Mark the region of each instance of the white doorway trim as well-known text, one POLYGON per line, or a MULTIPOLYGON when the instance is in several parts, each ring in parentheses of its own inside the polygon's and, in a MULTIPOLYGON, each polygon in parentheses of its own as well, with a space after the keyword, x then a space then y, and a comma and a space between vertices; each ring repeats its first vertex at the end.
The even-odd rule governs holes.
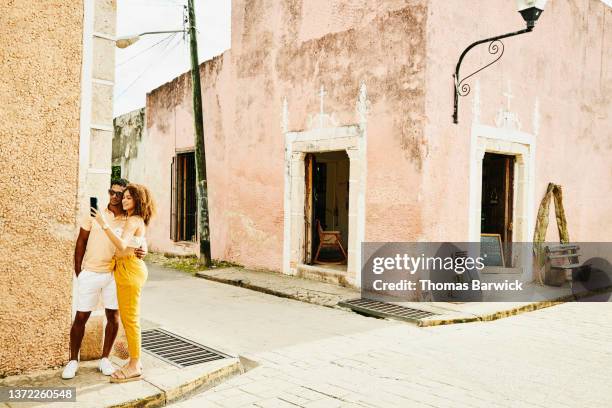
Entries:
POLYGON ((512 242, 531 242, 531 236, 535 223, 535 169, 536 143, 534 135, 510 128, 503 128, 477 124, 472 127, 470 152, 469 211, 469 242, 480 242, 482 185, 482 161, 486 152, 502 154, 515 156, 514 179, 514 193, 512 242))
POLYGON ((361 244, 365 239, 365 196, 367 167, 366 158, 366 142, 367 138, 366 119, 368 105, 365 85, 362 83, 357 104, 358 124, 343 126, 338 125, 333 115, 324 113, 323 106, 324 89, 321 90, 321 112, 311 117, 309 121, 310 125, 308 130, 296 132, 288 132, 288 110, 286 100, 283 105, 283 119, 281 123, 285 135, 284 205, 283 273, 294 275, 298 274, 298 265, 303 264, 305 222, 304 218, 305 182, 305 154, 335 151, 346 151, 349 159, 349 173, 348 256, 346 281, 353 286, 361 287, 361 244))

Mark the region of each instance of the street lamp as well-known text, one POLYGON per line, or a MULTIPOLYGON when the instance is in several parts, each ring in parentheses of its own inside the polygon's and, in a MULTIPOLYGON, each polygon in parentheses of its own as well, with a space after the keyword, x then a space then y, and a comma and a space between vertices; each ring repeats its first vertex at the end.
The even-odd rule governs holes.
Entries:
POLYGON ((467 79, 498 61, 502 57, 504 50, 504 45, 501 39, 525 33, 531 32, 534 28, 537 21, 544 9, 547 0, 517 0, 517 7, 518 11, 526 22, 526 28, 522 30, 493 37, 474 42, 465 49, 459 59, 453 77, 454 81, 454 104, 453 123, 458 124, 458 97, 468 95, 471 89, 469 84, 465 83, 467 79), (461 79, 459 73, 461 64, 465 56, 474 46, 489 42, 488 51, 490 55, 498 55, 496 59, 461 79))
POLYGON ((121 49, 126 48, 131 45, 138 41, 142 36, 154 34, 177 33, 181 32, 182 33, 186 32, 186 30, 181 30, 159 31, 146 32, 136 35, 117 38, 115 42, 116 46, 121 49))
POLYGON ((533 29, 536 22, 543 11, 547 0, 517 0, 517 4, 518 10, 527 24, 527 28, 533 29))

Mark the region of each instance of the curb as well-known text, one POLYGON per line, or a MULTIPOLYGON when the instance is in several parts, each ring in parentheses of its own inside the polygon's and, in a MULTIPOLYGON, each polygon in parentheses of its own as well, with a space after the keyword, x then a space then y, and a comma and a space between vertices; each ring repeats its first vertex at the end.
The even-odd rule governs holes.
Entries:
MULTIPOLYGON (((413 323, 420 327, 430 327, 444 325, 467 323, 492 321, 553 306, 573 301, 577 301, 583 298, 612 291, 612 286, 598 290, 583 292, 584 293, 566 295, 552 300, 535 302, 526 305, 488 314, 445 319, 427 319, 415 320, 413 323)), ((195 272, 197 277, 212 281, 227 284, 252 290, 275 296, 318 305, 326 307, 354 312, 351 308, 342 307, 341 303, 332 305, 317 302, 313 302, 308 299, 288 293, 252 284, 241 280, 221 278, 209 275, 204 272, 195 272)))
POLYGON ((568 302, 569 298, 568 300, 563 300, 545 301, 533 303, 527 305, 489 314, 471 317, 467 317, 444 319, 428 319, 418 320, 416 323, 418 327, 430 327, 444 325, 467 323, 492 321, 512 316, 537 310, 568 302))
MULTIPOLYGON (((537 310, 563 303, 574 299, 575 295, 568 295, 566 300, 561 299, 539 302, 507 310, 479 316, 444 319, 415 320, 407 323, 412 323, 419 327, 431 327, 435 326, 477 322, 492 321, 519 314, 537 310)), ((306 299, 265 287, 254 285, 240 280, 221 278, 209 275, 203 272, 195 272, 197 277, 216 282, 244 288, 260 292, 271 295, 294 300, 347 311, 355 313, 353 309, 341 306, 341 302, 336 305, 332 305, 310 302, 306 299)))
POLYGON ((221 278, 208 275, 202 272, 196 272, 196 277, 202 278, 208 280, 231 285, 234 286, 245 288, 252 290, 279 297, 291 299, 296 300, 301 300, 300 298, 284 292, 278 291, 261 286, 255 285, 239 280, 221 278))
POLYGON ((203 272, 196 272, 195 276, 204 279, 216 282, 230 285, 248 289, 266 294, 288 299, 299 301, 335 309, 339 309, 336 303, 332 304, 312 301, 308 298, 303 297, 290 293, 280 291, 257 285, 238 279, 227 279, 209 275, 203 272))
POLYGON ((207 373, 175 387, 164 390, 155 384, 143 379, 155 388, 159 389, 159 393, 142 398, 118 404, 107 406, 107 408, 129 408, 133 407, 142 408, 148 408, 159 407, 174 403, 186 398, 196 393, 207 390, 232 377, 243 373, 244 371, 240 359, 236 357, 236 361, 232 364, 207 373))
POLYGON ((483 322, 492 321, 520 314, 538 310, 554 306, 561 304, 575 301, 592 296, 604 293, 608 293, 612 291, 612 286, 601 289, 563 296, 552 300, 536 302, 506 310, 484 315, 471 317, 444 319, 425 319, 417 321, 417 327, 430 327, 443 325, 478 322, 483 322))

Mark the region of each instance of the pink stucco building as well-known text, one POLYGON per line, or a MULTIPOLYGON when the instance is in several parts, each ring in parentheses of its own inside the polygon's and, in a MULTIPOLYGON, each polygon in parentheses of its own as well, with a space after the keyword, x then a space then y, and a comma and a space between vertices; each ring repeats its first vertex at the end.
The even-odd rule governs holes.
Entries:
MULTIPOLYGON (((577 241, 607 241, 612 235, 612 163, 612 126, 610 96, 612 89, 612 10, 600 1, 550 1, 532 32, 504 40, 503 58, 470 79, 471 93, 459 101, 459 124, 453 124, 453 75, 459 54, 472 42, 525 27, 514 3, 503 0, 474 0, 469 8, 460 0, 261 0, 232 2, 232 42, 229 51, 201 64, 213 258, 291 274, 311 274, 359 286, 360 242, 365 241, 479 241, 481 232, 498 233, 506 243, 532 241, 537 208, 549 181, 563 186, 570 237, 577 241), (317 240, 314 228, 318 219, 326 230, 339 230, 349 258, 345 266, 328 267, 312 266, 317 240)), ((127 141, 138 148, 123 158, 123 176, 152 187, 160 205, 160 215, 148 231, 152 250, 194 254, 192 155, 194 147, 189 72, 148 94, 143 133, 127 141)), ((493 60, 485 45, 472 50, 460 69, 464 76, 493 60)), ((550 227, 550 240, 558 240, 550 227)))

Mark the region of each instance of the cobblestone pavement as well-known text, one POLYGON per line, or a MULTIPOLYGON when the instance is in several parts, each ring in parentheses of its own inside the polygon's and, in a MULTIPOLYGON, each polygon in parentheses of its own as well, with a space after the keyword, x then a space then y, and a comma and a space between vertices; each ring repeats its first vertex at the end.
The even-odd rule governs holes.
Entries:
POLYGON ((612 303, 569 303, 495 321, 423 328, 408 324, 364 317, 357 314, 275 297, 244 289, 191 277, 185 274, 151 266, 150 280, 144 290, 143 315, 169 329, 179 330, 204 344, 239 354, 258 363, 257 367, 216 387, 175 405, 181 407, 453 407, 611 407, 612 400, 612 303))

